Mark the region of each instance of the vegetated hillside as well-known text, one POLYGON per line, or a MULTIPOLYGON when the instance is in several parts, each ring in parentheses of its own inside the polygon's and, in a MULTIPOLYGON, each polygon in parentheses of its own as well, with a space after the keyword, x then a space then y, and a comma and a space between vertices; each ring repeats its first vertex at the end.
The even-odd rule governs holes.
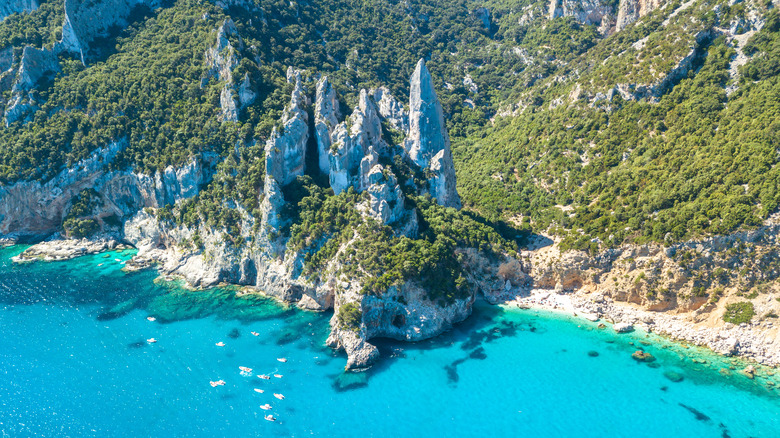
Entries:
MULTIPOLYGON (((455 149, 464 204, 492 216, 530 220, 535 229, 565 235, 564 246, 593 250, 626 242, 672 242, 708 234, 720 234, 758 225, 779 207, 780 171, 777 166, 780 141, 780 85, 777 75, 780 70, 780 18, 771 3, 744 3, 729 7, 715 2, 698 2, 677 15, 667 26, 648 26, 642 22, 604 40, 536 86, 514 108, 514 116, 500 119, 483 134, 458 140, 455 149), (754 30, 742 30, 747 12, 763 16, 754 30), (622 37, 641 29, 647 38, 641 51, 634 37, 623 41, 622 37), (652 40, 668 41, 647 51, 652 40), (679 68, 677 77, 658 75, 679 68), (672 30, 674 22, 686 24, 672 30)), ((659 22, 654 13, 648 21, 659 22)))
MULTIPOLYGON (((565 246, 594 249, 628 242, 668 242, 755 225, 777 208, 778 83, 778 17, 771 1, 748 1, 729 6, 726 0, 659 2, 658 8, 626 18, 627 2, 563 2, 564 8, 549 10, 548 2, 488 0, 424 1, 244 1, 212 2, 189 0, 140 2, 127 17, 94 36, 81 53, 57 51, 56 67, 42 72, 28 88, 17 85, 24 46, 51 48, 61 39, 64 1, 48 0, 35 11, 12 14, 0 22, 3 73, 0 82, 8 125, 0 128, 0 184, 50 177, 116 139, 129 141, 111 167, 151 172, 186 162, 194 154, 211 151, 225 158, 224 170, 194 203, 202 219, 217 224, 230 216, 224 199, 234 198, 250 210, 258 208, 257 192, 263 183, 262 145, 279 119, 291 89, 285 77, 288 66, 328 75, 345 108, 354 107, 359 89, 387 85, 396 96, 408 95, 408 79, 418 58, 426 58, 444 108, 453 145, 459 188, 466 207, 494 220, 518 219, 532 229, 568 236, 565 246), (229 65, 231 85, 222 76, 212 81, 205 53, 228 16, 237 28, 228 38, 235 62, 229 65), (257 96, 239 104, 234 117, 225 117, 222 94, 239 94, 242 82, 257 96)), ((87 8, 93 2, 70 2, 87 8)))

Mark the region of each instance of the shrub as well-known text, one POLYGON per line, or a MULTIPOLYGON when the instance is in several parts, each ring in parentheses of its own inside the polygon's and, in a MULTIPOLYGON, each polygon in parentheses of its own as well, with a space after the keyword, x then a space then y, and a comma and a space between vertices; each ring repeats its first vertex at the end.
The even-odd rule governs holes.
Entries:
POLYGON ((749 302, 740 302, 727 305, 726 310, 723 316, 723 321, 738 324, 749 322, 755 314, 755 312, 753 304, 749 302))
POLYGON ((359 330, 362 318, 362 313, 358 304, 350 302, 339 307, 337 318, 339 325, 343 328, 356 332, 359 330))

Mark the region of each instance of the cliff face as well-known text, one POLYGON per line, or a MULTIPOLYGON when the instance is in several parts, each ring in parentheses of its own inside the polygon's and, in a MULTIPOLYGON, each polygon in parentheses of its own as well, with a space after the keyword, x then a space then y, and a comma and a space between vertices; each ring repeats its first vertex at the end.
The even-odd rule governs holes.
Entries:
POLYGON ((281 128, 274 128, 269 139, 266 144, 266 173, 282 186, 287 185, 298 176, 303 175, 306 158, 306 146, 309 134, 307 107, 308 99, 304 92, 299 71, 295 72, 291 78, 295 84, 290 103, 284 112, 281 122, 281 128))
POLYGON ((95 214, 96 220, 113 215, 119 219, 128 218, 144 207, 161 207, 196 195, 202 186, 211 179, 215 157, 211 156, 194 158, 189 164, 177 169, 169 166, 164 172, 149 176, 128 171, 107 171, 106 166, 126 145, 126 140, 121 140, 95 152, 91 157, 76 164, 73 168, 64 170, 48 182, 32 181, 21 182, 8 186, 0 186, 0 235, 45 236, 59 231, 74 196, 86 189, 95 189, 100 195, 103 205, 95 214))
POLYGON ((649 13, 665 4, 665 0, 620 0, 618 8, 617 17, 615 25, 617 31, 621 30, 631 23, 649 14, 649 13))
POLYGON ((252 89, 248 74, 238 81, 233 79, 233 71, 239 64, 240 52, 244 50, 243 42, 232 20, 228 17, 217 31, 215 44, 205 52, 205 63, 210 68, 201 82, 202 87, 211 79, 223 82, 223 87, 220 95, 221 121, 238 121, 239 112, 254 101, 256 94, 252 89), (230 37, 238 41, 238 46, 234 47, 230 41, 230 37))
MULTIPOLYGON (((425 290, 411 280, 394 285, 381 295, 363 294, 363 280, 338 274, 343 268, 339 255, 350 250, 359 236, 340 244, 334 257, 314 276, 304 275, 304 252, 290 247, 284 231, 289 219, 283 212, 287 204, 282 189, 305 171, 305 156, 310 122, 316 137, 318 154, 317 166, 321 167, 323 155, 327 157, 330 184, 336 194, 349 188, 364 195, 355 207, 364 217, 391 226, 397 235, 413 236, 417 234, 417 212, 407 208, 405 196, 391 167, 380 163, 395 154, 405 155, 405 149, 388 145, 382 138, 383 120, 391 127, 405 129, 407 121, 403 107, 383 88, 370 92, 362 90, 352 114, 340 122, 336 92, 324 77, 317 83, 312 120, 307 117, 309 101, 301 72, 290 70, 288 77, 295 85, 290 102, 280 122, 281 128, 274 130, 265 147, 266 170, 259 218, 229 200, 223 207, 235 209, 240 215, 240 236, 231 236, 246 244, 234 246, 223 238, 225 230, 200 224, 193 228, 161 223, 144 211, 138 212, 124 227, 125 239, 140 249, 134 264, 140 267, 156 260, 163 272, 183 276, 190 285, 205 287, 224 282, 252 286, 263 292, 310 310, 335 309, 329 344, 348 353, 348 368, 364 368, 377 358, 377 351, 368 339, 386 335, 397 339, 418 340, 437 335, 470 314, 476 288, 464 298, 447 303, 429 301, 425 290), (339 309, 346 304, 360 308, 360 325, 346 328, 338 320, 339 309), (187 244, 197 235, 202 244, 199 249, 187 244)), ((418 102, 415 123, 426 135, 416 137, 433 176, 427 185, 446 194, 446 190, 454 190, 451 156, 441 108, 432 89, 432 80, 421 62, 412 99, 418 102), (434 116, 438 125, 431 128, 427 120, 434 116)), ((482 290, 491 291, 490 286, 482 285, 482 290)), ((422 186, 420 193, 431 190, 422 186)))
MULTIPOLYGON (((60 71, 59 56, 63 54, 72 54, 78 56, 83 64, 90 44, 97 37, 105 36, 113 26, 127 26, 127 18, 137 6, 157 7, 161 0, 106 0, 102 1, 80 0, 65 0, 64 5, 65 17, 62 26, 62 38, 51 48, 35 48, 31 46, 24 47, 22 56, 18 65, 9 65, 11 70, 0 76, 0 93, 11 90, 11 96, 6 103, 4 118, 6 125, 19 121, 25 121, 38 106, 37 98, 34 88, 37 82, 46 75, 60 71)), ((12 9, 37 6, 36 0, 14 0, 5 7, 12 9)), ((5 17, 0 8, 0 17, 5 17)))
POLYGON ((315 132, 318 149, 318 162, 320 173, 329 174, 330 170, 329 154, 331 146, 331 138, 334 129, 339 123, 340 116, 339 105, 335 92, 327 77, 323 77, 317 84, 316 93, 316 99, 314 111, 315 117, 315 132))
POLYGON ((37 9, 39 5, 37 0, 6 0, 0 4, 0 22, 11 14, 18 13, 30 12, 37 9))
POLYGON ((554 19, 560 17, 574 17, 577 21, 586 25, 593 25, 598 26, 602 34, 609 33, 614 26, 615 20, 615 15, 611 5, 604 3, 600 0, 550 0, 548 9, 549 19, 554 19))
POLYGON ((432 78, 422 58, 418 63, 411 79, 410 96, 410 128, 405 147, 412 160, 421 168, 430 170, 434 175, 431 179, 430 193, 441 206, 460 208, 460 199, 456 191, 454 167, 452 160, 449 137, 446 131, 442 108, 434 90, 432 78))

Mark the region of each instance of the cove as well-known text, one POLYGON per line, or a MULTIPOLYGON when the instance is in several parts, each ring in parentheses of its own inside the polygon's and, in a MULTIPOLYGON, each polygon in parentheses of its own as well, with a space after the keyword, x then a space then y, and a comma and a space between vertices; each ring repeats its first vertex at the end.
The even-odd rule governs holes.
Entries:
POLYGON ((156 271, 122 273, 122 263, 133 255, 131 250, 82 257, 66 262, 12 264, 9 258, 25 249, 17 245, 0 251, 0 431, 11 436, 214 436, 679 436, 724 437, 773 436, 780 427, 780 392, 769 384, 776 375, 749 380, 736 372, 742 364, 697 348, 690 348, 644 333, 618 335, 589 322, 563 315, 479 305, 468 320, 439 337, 415 344, 378 340, 383 359, 367 373, 343 374, 344 357, 324 347, 330 314, 305 313, 259 296, 238 297, 232 287, 191 292, 175 282, 158 280, 156 271), (649 363, 635 361, 630 355, 640 348, 657 358, 649 363), (249 376, 242 375, 239 366, 253 368, 249 376), (210 381, 225 380, 225 386, 211 387, 210 381), (277 418, 274 423, 263 419, 269 412, 277 418), (268 412, 259 407, 266 403, 273 407, 268 412))

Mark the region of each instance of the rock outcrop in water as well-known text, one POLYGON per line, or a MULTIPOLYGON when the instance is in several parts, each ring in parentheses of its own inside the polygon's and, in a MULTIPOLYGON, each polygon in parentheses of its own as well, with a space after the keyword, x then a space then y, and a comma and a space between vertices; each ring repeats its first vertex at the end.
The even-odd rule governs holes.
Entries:
MULTIPOLYGON (((232 200, 224 199, 222 207, 237 212, 238 222, 228 239, 226 229, 200 222, 190 226, 156 218, 154 209, 194 195, 213 177, 213 163, 202 157, 179 169, 170 168, 153 176, 106 170, 106 166, 126 146, 126 140, 118 141, 46 183, 24 182, 0 189, 0 233, 18 232, 46 234, 60 228, 71 199, 86 188, 94 188, 102 203, 95 216, 116 215, 123 223, 124 239, 140 250, 127 269, 138 269, 157 263, 163 273, 182 276, 191 286, 206 287, 224 282, 255 287, 261 292, 310 310, 335 309, 329 345, 346 350, 349 368, 364 368, 376 360, 379 351, 368 341, 376 336, 414 341, 434 336, 469 316, 477 287, 461 298, 432 300, 414 278, 395 282, 382 295, 365 295, 363 277, 350 278, 340 273, 345 268, 339 254, 349 250, 361 237, 357 232, 350 241, 340 242, 335 254, 315 276, 303 270, 308 253, 289 245, 291 220, 285 191, 298 177, 327 170, 329 184, 335 193, 355 191, 354 209, 365 222, 386 225, 398 236, 416 237, 418 230, 418 211, 406 198, 429 193, 446 206, 459 206, 449 142, 441 108, 435 94, 430 75, 421 61, 412 82, 412 112, 410 116, 386 88, 360 92, 353 112, 342 121, 335 89, 323 78, 317 84, 313 108, 303 71, 288 70, 288 80, 294 84, 289 103, 265 144, 265 174, 258 211, 250 212, 232 200), (408 173, 426 170, 431 177, 418 187, 412 180, 402 187, 396 174, 402 162, 408 173), (345 327, 337 315, 344 305, 361 309, 358 327, 345 327), (388 128, 406 136, 408 140, 392 146, 386 141, 388 128), (414 145, 415 156, 408 155, 404 145, 414 145), (306 154, 313 151, 316 139, 317 161, 306 154), (327 158, 327 169, 322 169, 323 157, 327 158)), ((207 78, 229 79, 232 26, 226 20, 219 32, 219 41, 206 55, 212 68, 207 78)), ((47 247, 62 254, 62 245, 48 244, 30 252, 31 257, 46 257, 47 247)), ((83 245, 73 240, 71 253, 78 256, 83 245)), ((488 294, 492 286, 475 281, 488 294)), ((481 276, 475 271, 470 278, 481 276)))
MULTIPOLYGON (((394 155, 416 167, 402 146, 389 145, 384 139, 383 124, 410 136, 413 131, 403 107, 385 88, 360 92, 353 113, 341 121, 336 91, 325 77, 316 84, 312 121, 307 114, 310 101, 302 72, 289 70, 287 79, 295 82, 290 103, 284 113, 278 129, 274 129, 265 147, 266 170, 258 218, 231 203, 241 216, 241 236, 233 236, 252 244, 235 247, 225 242, 223 230, 199 225, 195 228, 163 226, 143 210, 124 226, 126 239, 140 249, 136 264, 143 267, 153 260, 158 261, 163 272, 182 276, 192 285, 204 287, 223 282, 253 286, 267 294, 311 310, 335 309, 328 345, 347 351, 349 368, 362 368, 370 365, 379 354, 368 340, 376 336, 415 341, 434 336, 469 316, 476 289, 464 298, 448 303, 430 301, 425 290, 411 280, 393 286, 381 296, 365 296, 361 279, 350 279, 337 274, 343 267, 338 256, 331 259, 315 278, 303 274, 305 254, 287 245, 284 188, 305 173, 324 171, 335 193, 351 190, 364 194, 356 208, 365 217, 390 226, 397 235, 413 236, 417 235, 417 213, 406 205, 406 197, 389 163, 394 155), (359 328, 341 326, 337 315, 343 305, 358 306, 361 316, 359 328), (307 161, 319 169, 305 169, 309 129, 314 133, 319 159, 307 161), (203 243, 202 250, 184 247, 182 242, 191 241, 196 234, 203 243)), ((440 106, 433 91, 430 76, 422 63, 416 79, 418 90, 411 96, 417 102, 414 126, 425 134, 417 137, 418 151, 433 177, 427 186, 415 189, 421 194, 437 189, 444 201, 457 200, 449 144, 440 106), (435 117, 436 126, 428 122, 427 117, 435 117)), ((354 242, 341 243, 337 254, 347 250, 354 242)))

